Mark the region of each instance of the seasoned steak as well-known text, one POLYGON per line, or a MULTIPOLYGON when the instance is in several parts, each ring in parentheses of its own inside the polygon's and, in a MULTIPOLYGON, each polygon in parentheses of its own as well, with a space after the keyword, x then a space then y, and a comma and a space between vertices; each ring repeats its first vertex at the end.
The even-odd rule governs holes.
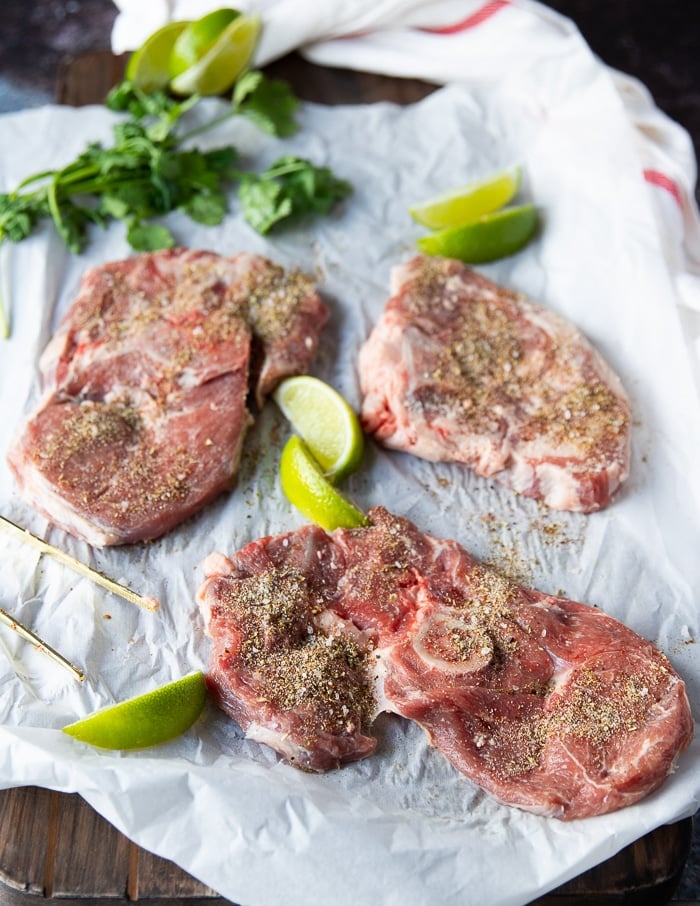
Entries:
POLYGON ((332 540, 320 528, 308 526, 297 533, 255 541, 230 559, 221 554, 213 554, 203 563, 207 578, 197 594, 213 643, 208 685, 218 704, 242 727, 248 738, 270 745, 294 765, 306 770, 323 771, 373 753, 377 742, 367 732, 378 707, 375 696, 376 670, 368 637, 328 608, 341 574, 333 559, 332 540))
POLYGON ((383 314, 359 353, 363 427, 383 445, 430 460, 458 462, 524 495, 540 499, 553 508, 589 512, 607 505, 629 472, 630 444, 630 406, 620 381, 580 332, 557 314, 495 284, 456 261, 417 256, 392 272, 392 295, 383 314))
POLYGON ((216 553, 207 562, 208 577, 198 594, 214 644, 209 681, 218 700, 249 734, 302 765, 322 769, 345 760, 350 742, 354 759, 373 752, 368 724, 382 708, 416 721, 456 768, 503 803, 564 820, 610 812, 641 799, 661 784, 692 737, 693 724, 684 684, 662 653, 622 624, 593 607, 519 586, 483 566, 456 542, 427 536, 408 521, 375 507, 370 526, 326 534, 313 527, 252 543, 229 560, 216 553), (314 660, 319 638, 331 648, 345 651, 339 660, 314 660), (337 718, 332 727, 343 745, 330 746, 323 719, 329 712, 337 718), (359 704, 347 726, 339 716, 359 704), (290 648, 303 666, 297 669, 290 648))
POLYGON ((228 258, 209 252, 180 249, 141 255, 95 268, 86 273, 77 296, 39 362, 45 394, 9 452, 9 463, 27 500, 55 524, 97 546, 154 539, 197 511, 234 483, 245 434, 251 421, 246 402, 251 386, 259 404, 282 377, 307 370, 328 313, 308 277, 296 272, 288 273, 262 256, 242 253, 228 258))
POLYGON ((609 812, 639 800, 660 785, 692 738, 693 723, 684 685, 663 654, 624 625, 593 607, 529 589, 507 580, 475 560, 456 542, 429 537, 408 521, 375 508, 370 528, 337 531, 333 537, 345 566, 335 610, 343 617, 374 636, 385 676, 383 694, 391 710, 421 724, 431 741, 458 769, 500 801, 539 814, 568 819, 609 812))

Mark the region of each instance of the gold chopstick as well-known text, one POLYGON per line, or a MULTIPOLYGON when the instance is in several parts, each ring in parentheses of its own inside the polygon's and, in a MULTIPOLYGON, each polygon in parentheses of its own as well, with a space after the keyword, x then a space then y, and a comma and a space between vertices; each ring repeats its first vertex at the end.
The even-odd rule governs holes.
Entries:
POLYGON ((27 544, 52 557, 79 574, 90 579, 97 584, 115 594, 149 611, 156 611, 160 607, 158 600, 152 597, 143 596, 92 568, 51 544, 46 542, 2 516, 0 516, 0 527, 9 534, 27 544))
POLYGON ((85 678, 85 672, 68 660, 51 646, 46 643, 37 635, 9 614, 4 609, 0 608, 0 622, 6 625, 18 634, 21 638, 30 643, 40 652, 48 657, 56 663, 68 670, 78 681, 83 682, 85 678))

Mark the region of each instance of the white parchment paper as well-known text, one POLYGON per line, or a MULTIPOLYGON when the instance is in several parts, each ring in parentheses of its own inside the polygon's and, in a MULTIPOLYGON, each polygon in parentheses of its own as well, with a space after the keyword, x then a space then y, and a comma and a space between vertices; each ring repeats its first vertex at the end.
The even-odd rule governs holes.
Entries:
MULTIPOLYGON (((696 739, 662 789, 644 802, 612 815, 565 824, 497 805, 430 750, 420 729, 392 716, 378 719, 379 752, 365 761, 324 776, 305 775, 281 763, 272 752, 243 739, 236 725, 212 707, 186 736, 155 749, 127 754, 93 750, 64 736, 59 727, 94 710, 208 665, 209 646, 194 602, 202 558, 216 548, 228 552, 261 535, 293 528, 303 520, 284 500, 277 479, 278 454, 289 429, 271 402, 249 434, 237 489, 164 538, 148 545, 96 551, 44 523, 20 499, 3 458, 10 438, 38 396, 37 358, 58 318, 70 303, 85 267, 129 254, 121 229, 96 232, 86 253, 71 257, 48 226, 18 246, 0 248, 0 280, 12 306, 13 336, 0 347, 1 404, 0 512, 162 603, 155 615, 128 604, 1 535, 0 603, 89 673, 82 686, 10 632, 0 628, 0 785, 32 784, 79 793, 132 840, 168 858, 242 906, 394 904, 522 904, 587 868, 658 825, 694 813, 700 800, 700 742, 696 739)), ((450 465, 430 464, 369 445, 364 465, 343 487, 363 508, 382 503, 436 535, 457 539, 475 554, 534 586, 597 605, 661 647, 687 682, 694 714, 700 713, 699 602, 700 422, 693 333, 679 307, 679 275, 692 296, 696 278, 671 264, 652 188, 644 181, 637 137, 607 74, 592 61, 568 65, 565 55, 547 78, 541 71, 498 83, 453 85, 408 108, 384 104, 341 108, 304 107, 299 135, 283 142, 262 136, 246 123, 229 123, 206 140, 209 146, 232 142, 260 168, 283 152, 301 153, 353 182, 355 194, 328 219, 265 240, 249 230, 234 206, 221 228, 200 228, 175 215, 169 220, 182 243, 226 253, 249 249, 313 271, 333 313, 313 371, 358 405, 356 352, 385 305, 390 267, 412 254, 419 230, 406 213, 411 202, 519 161, 525 168, 521 198, 535 200, 541 212, 542 234, 518 256, 481 269, 485 274, 550 306, 577 323, 621 375, 635 410, 631 477, 611 508, 590 516, 555 513, 450 465)), ((31 172, 71 160, 88 140, 109 140, 113 116, 101 107, 76 110, 51 107, 1 118, 0 188, 8 189, 31 172)))

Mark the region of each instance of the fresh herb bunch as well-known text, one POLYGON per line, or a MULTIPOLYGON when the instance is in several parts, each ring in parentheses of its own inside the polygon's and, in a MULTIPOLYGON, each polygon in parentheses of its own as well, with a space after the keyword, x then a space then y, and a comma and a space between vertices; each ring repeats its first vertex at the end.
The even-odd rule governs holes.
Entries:
MULTIPOLYGON (((280 223, 309 214, 324 214, 351 191, 348 183, 333 176, 332 172, 297 157, 282 157, 261 174, 237 170, 238 151, 230 145, 206 151, 184 146, 196 136, 237 115, 245 116, 268 133, 284 138, 296 132, 295 111, 299 104, 285 81, 267 79, 261 72, 250 71, 241 76, 234 87, 231 104, 224 114, 186 132, 182 118, 201 100, 196 95, 180 101, 161 91, 147 94, 126 80, 109 93, 106 104, 110 110, 129 114, 113 126, 113 145, 107 148, 92 142, 73 162, 60 169, 43 171, 24 180, 12 193, 0 194, 0 240, 17 242, 29 236, 40 221, 50 217, 72 253, 84 249, 91 224, 105 226, 110 220, 122 220, 126 226, 126 237, 131 247, 140 252, 174 246, 176 240, 166 225, 151 222, 174 210, 181 210, 198 223, 212 226, 221 222, 227 210, 226 186, 240 180, 239 196, 244 217, 253 228, 264 234, 280 223)), ((0 336, 6 338, 10 332, 8 320, 0 299, 0 336)))

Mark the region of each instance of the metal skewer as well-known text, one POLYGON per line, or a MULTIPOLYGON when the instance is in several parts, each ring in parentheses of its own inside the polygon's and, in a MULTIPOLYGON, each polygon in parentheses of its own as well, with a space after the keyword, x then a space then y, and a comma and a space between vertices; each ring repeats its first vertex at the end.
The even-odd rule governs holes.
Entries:
POLYGON ((0 608, 0 621, 17 633, 21 638, 30 643, 40 652, 70 672, 78 681, 83 682, 85 678, 84 671, 69 661, 32 631, 18 621, 8 613, 4 609, 0 608))
POLYGON ((152 597, 142 596, 129 588, 107 577, 58 548, 46 542, 2 516, 0 516, 0 528, 4 529, 7 533, 57 560, 79 574, 90 579, 111 592, 149 611, 156 611, 159 607, 159 601, 152 597))

